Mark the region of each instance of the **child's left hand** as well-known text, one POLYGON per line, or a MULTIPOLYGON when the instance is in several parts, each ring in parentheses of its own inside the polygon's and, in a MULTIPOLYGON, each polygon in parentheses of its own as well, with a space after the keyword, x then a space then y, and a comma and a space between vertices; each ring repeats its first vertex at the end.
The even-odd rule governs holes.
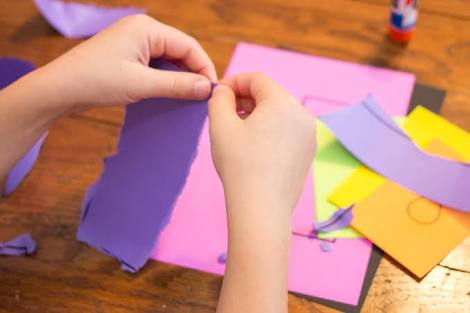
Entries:
POLYGON ((50 126, 55 120, 65 114, 82 111, 95 106, 101 106, 127 104, 151 97, 164 97, 194 99, 207 99, 211 90, 210 81, 217 80, 214 66, 207 54, 195 39, 173 28, 144 15, 138 15, 122 19, 107 29, 79 45, 56 60, 24 76, 9 86, 0 91, 0 176, 0 183, 14 165, 50 126), (161 57, 181 63, 191 72, 175 72, 152 69, 148 66, 150 59, 161 57))
POLYGON ((188 35, 176 29, 161 23, 145 15, 139 15, 124 18, 107 29, 81 44, 51 63, 38 70, 33 74, 40 80, 54 88, 57 92, 57 99, 62 98, 57 105, 65 112, 71 112, 81 111, 93 106, 117 105, 130 103, 152 97, 164 97, 194 99, 203 99, 208 97, 210 93, 210 81, 216 81, 217 77, 213 63, 197 41, 188 35), (186 73, 156 70, 148 66, 150 59, 160 57, 180 62, 193 73, 186 73))

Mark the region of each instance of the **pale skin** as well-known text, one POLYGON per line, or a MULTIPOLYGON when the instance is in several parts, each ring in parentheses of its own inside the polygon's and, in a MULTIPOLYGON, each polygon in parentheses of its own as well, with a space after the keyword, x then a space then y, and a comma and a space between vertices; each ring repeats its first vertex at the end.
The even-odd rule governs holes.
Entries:
MULTIPOLYGON (((291 233, 290 224, 292 211, 301 193, 315 148, 315 130, 313 117, 290 95, 280 86, 265 75, 248 73, 235 76, 219 82, 209 101, 209 123, 213 161, 224 187, 228 222, 228 257, 225 275, 217 309, 218 313, 243 312, 287 312, 287 267, 291 233)), ((25 76, 0 92, 0 178, 4 179, 11 168, 52 124, 59 117, 93 107, 128 104, 150 97, 165 97, 189 99, 206 99, 210 94, 210 83, 217 81, 215 69, 209 57, 196 40, 177 30, 145 16, 135 16, 121 20, 106 30, 79 45, 53 62, 25 76), (148 67, 149 59, 161 57, 183 64, 191 73, 160 71, 148 67)))

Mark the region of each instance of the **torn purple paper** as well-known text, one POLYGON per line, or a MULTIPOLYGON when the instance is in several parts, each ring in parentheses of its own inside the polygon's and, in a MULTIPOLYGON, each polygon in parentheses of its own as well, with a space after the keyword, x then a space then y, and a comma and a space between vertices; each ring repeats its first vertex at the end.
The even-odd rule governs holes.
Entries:
POLYGON ((34 0, 36 6, 45 19, 49 22, 49 24, 61 34, 66 37, 73 38, 84 38, 92 36, 122 18, 127 16, 145 13, 145 9, 130 7, 111 8, 99 6, 92 4, 85 4, 70 2, 66 2, 59 0, 34 0))
POLYGON ((23 60, 14 58, 0 58, 0 90, 6 87, 26 74, 34 70, 35 66, 32 64, 23 60))
MULTIPOLYGON (((103 173, 98 182, 91 186, 84 200, 81 224, 78 231, 77 238, 114 257, 122 263, 124 269, 133 272, 139 270, 150 257, 161 231, 168 223, 175 202, 184 186, 192 163, 196 154, 200 135, 207 116, 207 101, 194 101, 159 98, 146 100, 127 106, 125 122, 122 130, 117 154, 106 159, 103 173)), ((176 66, 158 60, 151 65, 164 70, 179 70, 176 66)))
POLYGON ((470 212, 470 198, 468 194, 470 187, 470 165, 434 156, 419 149, 404 132, 395 125, 392 120, 380 107, 370 95, 361 103, 321 117, 320 118, 335 134, 337 138, 350 152, 367 166, 378 173, 424 197, 448 207, 465 212, 470 212))
POLYGON ((327 220, 320 222, 315 223, 313 229, 316 232, 330 232, 348 227, 351 223, 352 219, 353 219, 352 206, 343 209, 341 208, 336 210, 327 220))
POLYGON ((47 136, 47 132, 39 139, 25 156, 17 162, 15 166, 11 169, 7 177, 3 193, 4 197, 10 195, 20 184, 33 168, 39 156, 42 147, 47 136))
MULTIPOLYGON (((4 189, 1 193, 4 197, 10 195, 19 185, 31 170, 33 167, 38 157, 41 148, 47 136, 47 133, 40 138, 25 156, 16 163, 7 176, 4 189)), ((4 88, 31 71, 35 68, 31 63, 19 59, 11 58, 0 58, 0 90, 4 88)))
POLYGON ((20 256, 29 255, 33 254, 36 250, 37 246, 35 240, 28 234, 23 234, 18 236, 11 240, 4 243, 0 243, 0 255, 15 256, 20 256))

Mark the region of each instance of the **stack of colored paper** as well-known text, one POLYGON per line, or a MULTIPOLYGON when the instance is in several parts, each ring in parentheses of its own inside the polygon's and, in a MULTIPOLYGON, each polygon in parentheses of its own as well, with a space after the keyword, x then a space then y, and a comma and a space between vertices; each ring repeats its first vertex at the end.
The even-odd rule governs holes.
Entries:
POLYGON ((369 98, 357 105, 321 118, 335 133, 346 148, 366 165, 358 167, 345 181, 328 196, 330 203, 336 207, 353 207, 351 224, 354 230, 365 236, 389 254, 419 278, 423 277, 453 249, 470 234, 470 199, 467 194, 470 189, 470 165, 464 162, 470 162, 470 134, 447 121, 441 117, 419 106, 403 120, 402 129, 392 122, 373 99, 369 98))

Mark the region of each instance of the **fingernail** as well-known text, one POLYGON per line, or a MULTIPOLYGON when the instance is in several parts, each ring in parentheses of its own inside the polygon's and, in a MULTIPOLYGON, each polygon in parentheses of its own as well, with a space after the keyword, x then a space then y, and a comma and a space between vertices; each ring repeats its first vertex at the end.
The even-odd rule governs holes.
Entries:
POLYGON ((207 98, 209 96, 211 89, 211 85, 209 81, 205 80, 201 80, 196 82, 193 87, 194 95, 195 97, 203 99, 203 98, 207 98))

